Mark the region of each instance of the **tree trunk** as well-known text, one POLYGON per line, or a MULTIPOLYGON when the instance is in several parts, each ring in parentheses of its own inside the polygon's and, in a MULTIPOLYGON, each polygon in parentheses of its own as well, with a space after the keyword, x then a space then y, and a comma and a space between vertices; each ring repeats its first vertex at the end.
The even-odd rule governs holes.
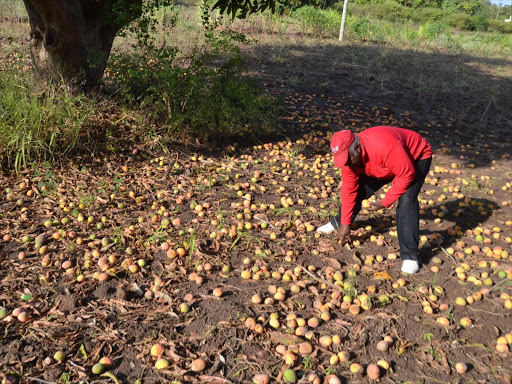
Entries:
POLYGON ((129 22, 140 15, 142 10, 142 0, 23 0, 27 10, 31 29, 30 36, 30 48, 32 60, 37 72, 42 78, 60 81, 88 90, 98 86, 102 78, 115 36, 120 29, 129 22))

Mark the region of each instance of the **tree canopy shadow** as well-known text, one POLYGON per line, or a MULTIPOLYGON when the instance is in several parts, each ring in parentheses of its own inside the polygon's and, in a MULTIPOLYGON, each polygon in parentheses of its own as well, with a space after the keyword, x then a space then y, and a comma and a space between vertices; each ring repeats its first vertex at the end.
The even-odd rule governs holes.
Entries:
MULTIPOLYGON (((485 222, 489 219, 490 215, 482 215, 479 211, 479 207, 487 209, 499 210, 501 208, 497 204, 487 199, 479 198, 474 198, 467 204, 464 199, 456 199, 429 206, 425 213, 420 215, 420 220, 428 219, 432 220, 437 217, 431 211, 444 212, 443 223, 439 230, 433 230, 430 225, 428 228, 420 225, 420 236, 425 235, 430 239, 420 247, 420 253, 423 264, 428 264, 432 257, 436 254, 435 251, 440 247, 447 248, 453 246, 461 237, 465 236, 468 230, 472 230, 478 226, 483 226, 485 222), (438 239, 433 239, 434 235, 438 239)), ((357 226, 362 227, 369 225, 375 226, 375 229, 361 237, 362 241, 367 241, 371 235, 379 235, 388 232, 391 228, 396 227, 392 220, 382 220, 382 216, 377 214, 371 214, 373 215, 360 217, 360 221, 356 219, 357 226)))
POLYGON ((306 130, 336 130, 338 126, 351 129, 379 125, 396 125, 421 131, 436 148, 449 148, 449 154, 460 161, 473 164, 477 167, 487 166, 494 159, 512 153, 512 146, 508 138, 512 123, 512 60, 503 58, 479 57, 468 53, 428 52, 421 50, 394 47, 384 44, 353 43, 342 44, 304 39, 292 42, 283 40, 256 44, 247 52, 252 77, 268 87, 273 95, 288 97, 287 110, 297 116, 310 116, 312 121, 308 123, 287 118, 286 124, 291 132, 300 135, 306 130), (467 150, 467 145, 480 150, 479 156, 467 150))

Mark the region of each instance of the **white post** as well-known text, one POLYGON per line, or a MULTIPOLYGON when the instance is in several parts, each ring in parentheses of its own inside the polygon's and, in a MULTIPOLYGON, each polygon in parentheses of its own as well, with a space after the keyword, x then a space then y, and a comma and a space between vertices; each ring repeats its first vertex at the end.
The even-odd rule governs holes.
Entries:
POLYGON ((347 9, 348 5, 348 0, 344 0, 343 10, 339 36, 339 41, 341 42, 343 39, 344 30, 345 26, 347 9))

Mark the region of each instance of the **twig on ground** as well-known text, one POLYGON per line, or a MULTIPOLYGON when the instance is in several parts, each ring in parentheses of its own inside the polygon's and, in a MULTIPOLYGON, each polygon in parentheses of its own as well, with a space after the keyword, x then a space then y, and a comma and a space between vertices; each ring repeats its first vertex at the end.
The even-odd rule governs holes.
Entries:
POLYGON ((39 378, 28 376, 25 378, 28 380, 34 381, 38 383, 49 384, 57 384, 56 382, 48 381, 39 378))
POLYGON ((308 270, 304 267, 302 267, 303 271, 315 280, 325 284, 339 291, 341 291, 341 287, 337 286, 337 285, 330 282, 326 280, 319 277, 308 270))
POLYGON ((442 247, 440 243, 436 243, 441 250, 453 261, 453 263, 459 267, 460 267, 460 265, 455 259, 452 255, 450 255, 444 247, 442 247))
POLYGON ((498 283, 493 286, 493 287, 489 289, 489 293, 493 291, 496 288, 502 284, 506 282, 508 282, 512 281, 512 279, 507 278, 505 279, 504 279, 498 283))
POLYGON ((213 381, 222 383, 227 384, 231 384, 233 383, 229 380, 220 377, 214 376, 202 375, 198 377, 200 378, 199 379, 205 382, 209 382, 213 381))

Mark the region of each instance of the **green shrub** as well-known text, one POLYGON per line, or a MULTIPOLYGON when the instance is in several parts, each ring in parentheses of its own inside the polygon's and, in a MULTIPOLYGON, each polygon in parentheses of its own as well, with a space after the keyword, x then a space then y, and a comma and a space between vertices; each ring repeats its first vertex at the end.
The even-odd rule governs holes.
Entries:
POLYGON ((487 31, 489 26, 489 22, 487 17, 485 15, 481 14, 472 17, 473 25, 475 30, 478 31, 487 31))
POLYGON ((427 39, 429 40, 434 39, 438 37, 445 32, 447 28, 445 24, 439 23, 426 23, 428 24, 420 25, 418 33, 421 38, 427 39))
POLYGON ((298 9, 304 7, 309 6, 314 8, 326 10, 336 3, 339 0, 289 0, 285 2, 277 2, 277 6, 276 9, 279 14, 284 14, 282 13, 288 14, 292 13, 298 9))
POLYGON ((473 22, 470 16, 462 13, 453 13, 445 18, 444 21, 446 24, 454 28, 461 30, 473 30, 474 28, 473 22))
POLYGON ((363 40, 367 40, 374 41, 383 39, 384 35, 383 31, 379 27, 379 26, 371 22, 367 17, 364 17, 350 24, 350 30, 351 34, 359 39, 363 40))
POLYGON ((327 10, 327 11, 318 9, 311 6, 306 6, 298 9, 293 13, 293 17, 298 21, 303 33, 310 32, 317 36, 337 36, 339 29, 341 19, 341 15, 334 10, 327 10))
POLYGON ((500 20, 493 20, 491 19, 487 22, 489 23, 488 30, 491 32, 499 32, 503 33, 512 34, 512 22, 506 23, 504 21, 500 20))
POLYGON ((445 10, 437 8, 420 8, 422 9, 415 10, 412 15, 411 19, 419 23, 424 22, 438 22, 442 21, 444 17, 448 14, 445 10))
MULTIPOLYGON (((434 23, 438 22, 460 30, 475 31, 495 31, 505 33, 512 33, 512 25, 489 18, 488 12, 479 8, 480 0, 462 2, 457 0, 446 4, 446 7, 440 7, 435 0, 430 1, 418 0, 415 2, 408 2, 409 6, 405 6, 396 1, 389 0, 369 3, 368 0, 361 0, 349 6, 349 13, 354 16, 387 21, 394 23, 402 23, 411 21, 417 24, 434 23)), ((339 10, 342 8, 343 2, 338 2, 334 7, 339 10)))
POLYGON ((278 111, 275 100, 262 94, 254 84, 243 76, 247 68, 237 45, 247 42, 243 35, 227 30, 218 35, 207 31, 207 45, 198 49, 189 57, 186 65, 178 63, 178 50, 174 48, 157 48, 151 47, 126 53, 112 55, 109 64, 109 72, 108 83, 114 86, 122 102, 129 106, 144 110, 150 120, 167 124, 169 135, 183 133, 201 137, 223 139, 231 137, 248 135, 261 136, 273 133, 277 127, 278 111))
POLYGON ((44 87, 44 92, 39 90, 31 72, 25 72, 5 66, 1 68, 0 85, 0 164, 17 170, 21 167, 33 162, 54 159, 66 154, 75 148, 81 130, 93 111, 91 101, 82 96, 72 96, 65 86, 58 87, 50 85, 44 87))

